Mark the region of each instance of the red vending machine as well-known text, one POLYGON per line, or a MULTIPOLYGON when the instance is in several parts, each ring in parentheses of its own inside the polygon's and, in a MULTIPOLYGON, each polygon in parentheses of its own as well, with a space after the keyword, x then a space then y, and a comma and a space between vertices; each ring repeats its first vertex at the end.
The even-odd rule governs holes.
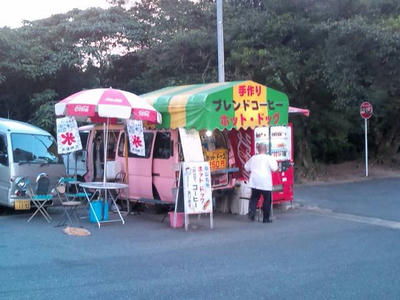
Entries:
POLYGON ((272 195, 272 199, 274 204, 293 201, 294 170, 293 151, 293 146, 292 123, 285 126, 270 126, 244 130, 243 129, 231 131, 230 139, 235 155, 236 166, 239 167, 238 179, 248 181, 249 175, 244 169, 244 164, 256 151, 256 145, 259 143, 265 143, 269 150, 269 154, 275 157, 278 162, 278 171, 272 173, 274 189, 272 195))
POLYGON ((273 156, 278 162, 278 171, 272 173, 274 189, 272 196, 273 202, 274 204, 284 202, 293 201, 294 168, 293 153, 292 124, 288 124, 287 126, 274 126, 255 128, 254 131, 254 141, 253 148, 257 149, 256 145, 259 143, 265 143, 269 150, 269 154, 273 156))

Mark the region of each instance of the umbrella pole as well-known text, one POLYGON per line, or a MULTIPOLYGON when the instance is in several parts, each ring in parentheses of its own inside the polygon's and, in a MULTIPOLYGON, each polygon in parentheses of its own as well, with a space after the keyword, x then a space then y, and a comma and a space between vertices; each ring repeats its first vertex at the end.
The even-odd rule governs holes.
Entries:
POLYGON ((69 162, 70 160, 70 156, 68 152, 67 159, 67 176, 71 175, 69 174, 70 172, 69 168, 70 168, 69 164, 70 166, 69 162))
POLYGON ((106 142, 107 144, 107 135, 106 128, 106 124, 104 121, 103 126, 103 153, 104 157, 103 162, 103 183, 107 182, 106 181, 106 168, 107 152, 106 154, 107 147, 106 142))
POLYGON ((106 123, 103 123, 104 141, 104 166, 103 170, 104 170, 103 182, 104 184, 107 180, 106 175, 107 177, 107 158, 108 140, 109 120, 109 118, 107 118, 107 126, 106 123))
MULTIPOLYGON (((107 159, 108 141, 108 134, 109 122, 109 118, 107 118, 107 126, 105 122, 103 125, 103 130, 105 134, 104 145, 104 166, 103 170, 104 170, 103 182, 104 186, 106 182, 107 168, 107 159)), ((107 208, 106 203, 108 203, 108 198, 107 191, 105 188, 104 193, 104 210, 107 208)), ((102 213, 105 214, 105 211, 102 213)))
POLYGON ((74 177, 76 181, 77 179, 77 159, 78 157, 77 152, 79 151, 75 151, 74 153, 75 159, 75 164, 74 177))
POLYGON ((124 150, 125 168, 125 176, 124 183, 128 184, 129 186, 129 171, 128 150, 128 138, 126 133, 124 136, 124 150))

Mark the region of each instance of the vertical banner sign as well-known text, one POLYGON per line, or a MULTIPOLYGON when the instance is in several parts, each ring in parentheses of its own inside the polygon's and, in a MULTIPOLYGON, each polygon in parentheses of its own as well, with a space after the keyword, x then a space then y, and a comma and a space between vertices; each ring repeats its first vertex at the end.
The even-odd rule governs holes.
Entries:
POLYGON ((185 214, 193 214, 212 213, 212 201, 211 178, 210 168, 208 162, 186 162, 182 164, 183 185, 184 199, 185 214))
POLYGON ((127 128, 129 144, 131 153, 141 156, 145 156, 145 144, 143 130, 143 122, 140 120, 127 120, 126 124, 127 128))
POLYGON ((82 146, 78 128, 77 123, 74 117, 66 117, 62 118, 58 118, 56 121, 57 132, 57 136, 58 154, 65 154, 76 151, 81 150, 82 146))

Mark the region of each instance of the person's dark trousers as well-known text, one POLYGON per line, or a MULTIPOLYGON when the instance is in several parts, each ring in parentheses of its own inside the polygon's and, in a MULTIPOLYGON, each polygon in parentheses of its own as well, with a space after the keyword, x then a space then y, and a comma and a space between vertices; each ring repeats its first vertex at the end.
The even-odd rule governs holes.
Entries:
POLYGON ((254 219, 256 210, 256 207, 259 199, 262 193, 264 199, 263 206, 263 221, 268 220, 269 220, 270 216, 271 198, 271 191, 261 190, 252 188, 252 190, 249 205, 249 218, 254 219))

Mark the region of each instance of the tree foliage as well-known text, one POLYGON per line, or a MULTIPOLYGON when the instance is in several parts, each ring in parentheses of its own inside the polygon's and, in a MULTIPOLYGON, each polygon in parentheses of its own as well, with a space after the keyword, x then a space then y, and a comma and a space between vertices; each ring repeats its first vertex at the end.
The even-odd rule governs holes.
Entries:
MULTIPOLYGON (((394 0, 224 0, 224 27, 226 80, 251 79, 288 93, 291 105, 311 109, 310 119, 294 117, 297 162, 312 174, 312 163, 316 161, 336 162, 357 157, 362 151, 363 123, 359 115, 359 104, 368 100, 374 105, 375 113, 370 122, 372 137, 370 141, 372 155, 383 161, 391 158, 399 151, 400 109, 400 1, 394 0)), ((0 92, 1 116, 33 122, 49 130, 54 128, 53 106, 55 102, 81 89, 111 86, 131 91, 139 94, 170 85, 217 81, 216 14, 214 1, 164 0, 144 0, 138 1, 108 0, 113 6, 109 9, 74 10, 45 19, 26 23, 18 29, 0 28, 0 92)))

